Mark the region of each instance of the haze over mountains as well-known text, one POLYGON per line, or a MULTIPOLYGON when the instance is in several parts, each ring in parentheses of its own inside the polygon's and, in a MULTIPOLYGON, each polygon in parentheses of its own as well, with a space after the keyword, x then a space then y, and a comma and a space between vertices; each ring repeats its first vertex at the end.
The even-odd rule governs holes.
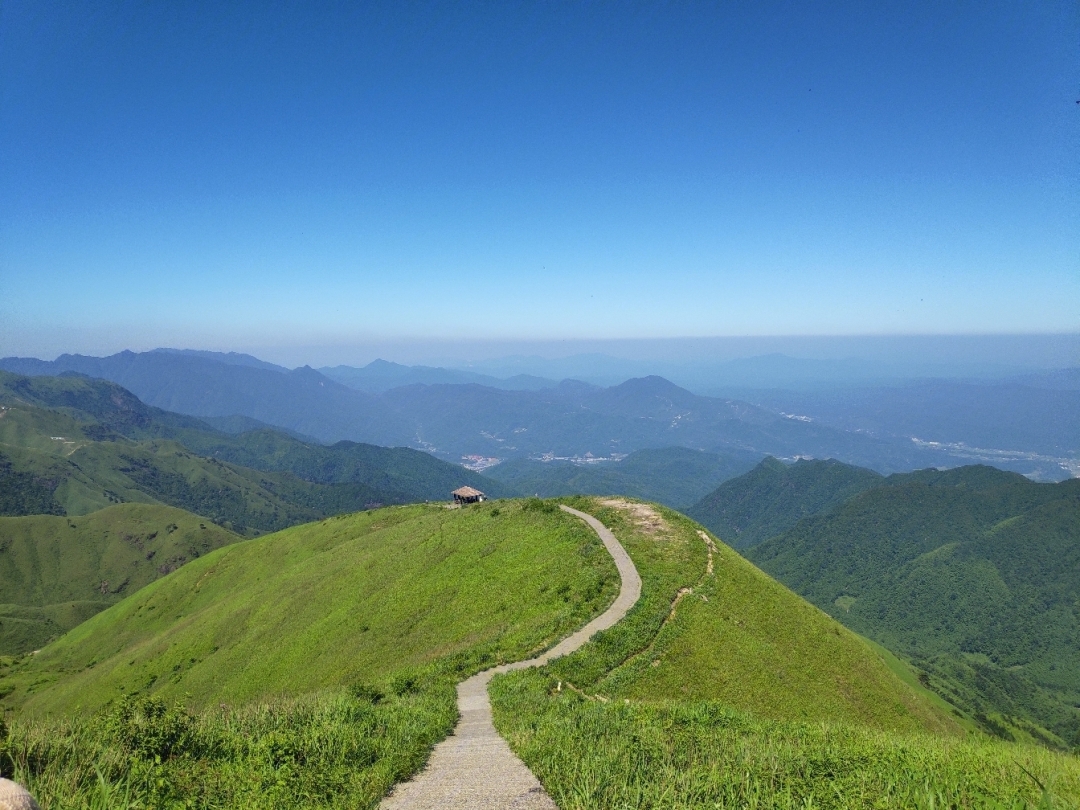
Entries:
POLYGON ((23 374, 79 373, 116 381, 153 406, 210 420, 223 429, 245 430, 255 426, 251 419, 324 442, 346 440, 419 448, 456 463, 469 456, 502 461, 518 457, 611 458, 643 449, 680 446, 708 452, 756 457, 829 457, 884 472, 987 461, 1043 480, 1068 478, 1080 451, 1080 394, 1067 370, 1048 377, 1053 384, 1040 383, 1042 377, 974 384, 949 381, 833 392, 746 391, 756 401, 699 396, 660 377, 636 378, 605 388, 578 381, 522 376, 498 380, 463 371, 375 362, 362 369, 286 369, 246 355, 187 351, 125 352, 102 358, 66 354, 53 361, 19 358, 0 359, 0 368, 23 374))

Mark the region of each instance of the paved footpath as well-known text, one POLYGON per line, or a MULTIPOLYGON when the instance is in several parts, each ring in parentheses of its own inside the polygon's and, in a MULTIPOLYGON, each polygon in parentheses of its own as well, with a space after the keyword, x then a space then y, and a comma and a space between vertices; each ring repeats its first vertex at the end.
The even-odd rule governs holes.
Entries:
POLYGON ((430 808, 474 808, 478 810, 536 809, 557 810, 555 804, 529 769, 512 751, 493 725, 487 685, 495 674, 541 665, 579 649, 597 632, 611 627, 624 617, 641 595, 641 579, 629 556, 610 531, 592 516, 562 505, 562 509, 584 520, 594 529, 615 561, 622 582, 619 596, 604 613, 545 653, 533 659, 500 666, 482 672, 458 684, 459 722, 450 736, 435 747, 425 769, 412 781, 399 785, 381 804, 382 810, 426 810, 430 808))

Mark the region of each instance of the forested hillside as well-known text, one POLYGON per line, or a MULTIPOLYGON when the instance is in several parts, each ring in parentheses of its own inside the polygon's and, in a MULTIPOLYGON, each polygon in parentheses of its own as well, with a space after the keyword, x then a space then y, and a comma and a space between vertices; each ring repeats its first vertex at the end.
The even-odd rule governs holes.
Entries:
POLYGON ((498 496, 500 485, 463 468, 408 448, 385 448, 347 442, 328 447, 265 428, 235 435, 214 429, 197 419, 149 407, 117 384, 80 376, 26 377, 0 372, 0 476, 7 484, 0 505, 3 514, 81 514, 121 501, 163 503, 186 509, 248 534, 269 531, 336 513, 367 508, 375 504, 447 499, 453 489, 467 483, 498 496))
POLYGON ((765 570, 855 630, 912 659, 925 671, 924 679, 979 720, 985 728, 1004 736, 1029 735, 1054 745, 1080 746, 1080 581, 1080 479, 1046 485, 988 467, 974 466, 945 471, 929 470, 894 476, 746 551, 747 556, 765 570))
POLYGON ((818 513, 846 500, 853 495, 880 484, 883 478, 875 472, 832 460, 798 460, 789 466, 769 456, 748 473, 726 482, 687 510, 689 514, 737 549, 750 547, 791 527, 804 517, 818 513))

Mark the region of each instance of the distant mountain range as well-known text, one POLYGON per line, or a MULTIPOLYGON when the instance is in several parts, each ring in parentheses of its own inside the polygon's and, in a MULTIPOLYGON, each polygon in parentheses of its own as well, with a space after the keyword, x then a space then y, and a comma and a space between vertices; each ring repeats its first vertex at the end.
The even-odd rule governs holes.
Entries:
POLYGON ((980 384, 942 383, 835 393, 751 392, 758 405, 737 399, 698 396, 659 377, 635 378, 607 388, 567 379, 557 384, 541 377, 489 378, 469 372, 427 367, 410 367, 377 361, 360 370, 341 366, 323 373, 307 367, 289 370, 246 355, 160 350, 142 353, 124 352, 104 358, 64 355, 51 362, 16 357, 0 360, 0 368, 31 375, 74 372, 117 382, 153 406, 206 419, 224 431, 242 431, 263 424, 322 442, 349 440, 385 446, 410 446, 458 463, 467 455, 506 460, 547 454, 564 457, 624 455, 639 450, 674 446, 739 457, 830 457, 885 473, 982 461, 1044 479, 1058 480, 1080 470, 1080 392, 1067 389, 1068 375, 1041 386, 1025 383, 980 384))
POLYGON ((885 477, 833 461, 806 461, 787 466, 768 458, 746 475, 726 482, 688 511, 767 572, 845 624, 913 661, 923 672, 922 679, 990 731, 1004 737, 1032 738, 1056 747, 1080 747, 1080 621, 1076 601, 1080 583, 1080 480, 1039 484, 1013 473, 976 465, 942 471, 930 469, 885 477))
POLYGON ((462 370, 423 366, 407 366, 378 359, 361 368, 340 365, 333 367, 323 367, 318 370, 327 377, 356 390, 378 394, 397 387, 421 384, 475 384, 506 390, 538 390, 557 386, 557 381, 531 375, 519 374, 503 378, 462 370))
POLYGON ((236 435, 217 430, 198 419, 147 406, 116 383, 79 376, 28 377, 0 371, 0 515, 48 514, 81 515, 113 504, 131 501, 164 504, 191 511, 241 534, 257 534, 343 512, 365 509, 372 505, 446 499, 454 488, 468 483, 497 496, 503 493, 498 483, 419 451, 343 442, 330 446, 306 442, 266 427, 236 435))

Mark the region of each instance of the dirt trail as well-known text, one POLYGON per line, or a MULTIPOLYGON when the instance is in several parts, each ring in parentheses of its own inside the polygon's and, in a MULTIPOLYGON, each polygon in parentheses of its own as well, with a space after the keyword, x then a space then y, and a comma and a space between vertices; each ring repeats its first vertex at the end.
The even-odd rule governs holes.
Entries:
POLYGON ((622 582, 619 596, 604 613, 545 653, 533 659, 500 666, 475 675, 458 685, 459 721, 452 735, 435 747, 425 769, 412 781, 399 785, 381 804, 382 810, 426 810, 430 808, 474 808, 478 810, 531 809, 555 810, 556 806, 535 777, 498 734, 493 724, 487 686, 495 674, 541 665, 579 649, 597 632, 611 627, 624 617, 641 595, 641 579, 629 556, 611 532, 593 516, 562 505, 562 510, 581 518, 594 529, 615 561, 622 582))

